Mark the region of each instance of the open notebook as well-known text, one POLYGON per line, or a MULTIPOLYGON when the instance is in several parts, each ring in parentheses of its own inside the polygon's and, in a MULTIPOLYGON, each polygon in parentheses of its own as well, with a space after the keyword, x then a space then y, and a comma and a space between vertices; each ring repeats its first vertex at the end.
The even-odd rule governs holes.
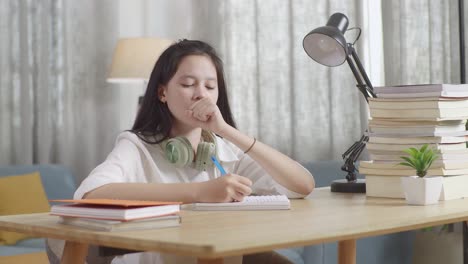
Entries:
POLYGON ((242 202, 216 203, 198 203, 192 204, 190 209, 195 210, 211 211, 224 210, 286 210, 290 209, 290 202, 286 195, 267 195, 265 196, 251 196, 245 197, 242 202))

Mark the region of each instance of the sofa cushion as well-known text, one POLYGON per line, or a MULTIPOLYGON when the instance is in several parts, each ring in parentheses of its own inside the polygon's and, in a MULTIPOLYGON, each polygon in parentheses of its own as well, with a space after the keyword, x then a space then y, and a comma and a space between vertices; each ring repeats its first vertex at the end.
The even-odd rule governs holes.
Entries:
POLYGON ((16 165, 6 166, 0 167, 0 177, 10 175, 17 175, 30 173, 38 171, 40 174, 43 185, 46 193, 49 200, 58 199, 71 199, 76 189, 76 184, 75 179, 70 169, 65 166, 61 165, 53 164, 36 164, 32 165, 16 165))
MULTIPOLYGON (((2 258, 5 256, 12 256, 24 254, 39 252, 44 252, 46 251, 42 248, 21 247, 17 246, 0 246, 0 258, 2 258)), ((1 264, 3 262, 1 261, 0 261, 1 264)), ((31 262, 29 263, 33 263, 35 262, 31 262)))
POLYGON ((42 249, 45 251, 46 246, 45 239, 43 238, 32 238, 30 239, 26 239, 18 241, 15 245, 16 246, 20 247, 33 248, 37 248, 42 249))
POLYGON ((29 252, 27 253, 14 255, 2 256, 0 259, 0 263, 17 264, 31 263, 38 264, 47 264, 49 263, 46 252, 29 252))
MULTIPOLYGON (((48 201, 38 172, 34 172, 29 174, 10 176, 0 178, 0 215, 24 214, 33 213, 48 212, 50 209, 48 201)), ((4 231, 0 231, 0 244, 14 244, 18 241, 29 237, 31 237, 25 234, 4 231)))

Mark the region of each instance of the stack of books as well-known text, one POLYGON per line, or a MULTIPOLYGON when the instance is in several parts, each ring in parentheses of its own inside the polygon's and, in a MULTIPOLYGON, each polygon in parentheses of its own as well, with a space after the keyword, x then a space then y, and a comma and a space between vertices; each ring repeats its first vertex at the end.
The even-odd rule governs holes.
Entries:
POLYGON ((366 192, 368 196, 396 198, 404 198, 403 190, 401 186, 400 177, 415 175, 415 170, 398 164, 403 161, 400 156, 408 156, 403 150, 411 147, 420 148, 424 143, 439 151, 439 157, 428 172, 428 176, 444 176, 443 189, 440 200, 447 200, 468 197, 468 188, 462 188, 468 184, 468 158, 466 122, 468 118, 468 85, 432 84, 428 85, 415 85, 375 87, 377 98, 369 98, 369 106, 371 119, 369 123, 369 139, 367 147, 371 161, 361 161, 359 167, 359 173, 366 175, 366 192))
POLYGON ((65 203, 51 206, 51 214, 60 216, 59 223, 69 225, 92 229, 99 231, 123 231, 145 229, 151 229, 167 227, 179 226, 181 221, 180 214, 180 202, 139 201, 132 200, 102 199, 81 199, 77 200, 50 200, 53 202, 65 203))

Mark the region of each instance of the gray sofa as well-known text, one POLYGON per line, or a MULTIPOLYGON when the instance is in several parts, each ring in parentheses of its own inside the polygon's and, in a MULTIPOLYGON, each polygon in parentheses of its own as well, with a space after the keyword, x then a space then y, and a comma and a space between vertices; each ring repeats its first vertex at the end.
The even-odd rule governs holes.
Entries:
MULTIPOLYGON (((73 194, 77 186, 74 177, 71 172, 67 167, 61 165, 44 164, 40 165, 17 165, 0 167, 0 177, 25 174, 39 171, 44 189, 48 199, 69 199, 73 197, 73 194)), ((45 239, 36 238, 22 240, 13 245, 0 246, 0 256, 9 256, 46 251, 45 244, 45 239)))
MULTIPOLYGON (((403 232, 389 235, 370 237, 363 239, 357 240, 357 263, 362 264, 372 264, 376 263, 383 264, 392 264, 396 263, 403 264, 408 264, 412 263, 413 243, 416 234, 412 231, 410 232, 403 232)), ((280 253, 284 255, 297 264, 307 263, 308 264, 337 264, 337 243, 325 244, 289 249, 276 250, 280 253)), ((303 164, 314 176, 316 183, 316 187, 322 187, 329 186, 333 180, 340 179, 344 179, 346 174, 340 168, 344 161, 320 161, 307 163, 303 164)), ((357 178, 364 178, 361 174, 357 178)))

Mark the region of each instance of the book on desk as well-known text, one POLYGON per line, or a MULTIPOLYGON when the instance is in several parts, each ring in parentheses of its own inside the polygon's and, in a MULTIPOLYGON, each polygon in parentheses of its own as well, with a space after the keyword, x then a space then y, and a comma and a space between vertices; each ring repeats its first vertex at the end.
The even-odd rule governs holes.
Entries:
POLYGON ((127 231, 134 230, 151 229, 171 227, 179 226, 181 222, 181 217, 177 214, 162 216, 126 221, 109 220, 75 217, 60 217, 58 223, 62 224, 91 229, 98 231, 127 231))
POLYGON ((181 220, 179 215, 181 202, 136 201, 132 200, 102 199, 80 199, 78 200, 50 200, 54 202, 61 202, 66 204, 52 205, 50 214, 60 216, 59 223, 105 231, 130 230, 167 227, 180 225, 181 220))
POLYGON ((464 108, 468 107, 468 98, 465 97, 461 98, 439 97, 419 97, 407 98, 403 97, 401 98, 369 98, 369 107, 380 109, 443 109, 464 108))
POLYGON ((468 196, 468 189, 464 187, 468 184, 468 158, 466 122, 468 114, 468 84, 423 84, 421 85, 409 85, 374 87, 377 97, 369 99, 370 116, 367 148, 371 161, 360 161, 359 172, 366 176, 366 195, 377 197, 402 198, 404 197, 400 176, 406 176, 415 175, 415 171, 398 165, 402 160, 401 156, 408 156, 402 151, 411 147, 420 148, 423 144, 427 144, 439 154, 428 173, 429 176, 443 176, 443 185, 440 200, 446 200, 457 199, 468 196))
POLYGON ((468 84, 416 84, 412 85, 385 86, 379 86, 374 87, 374 90, 377 95, 377 98, 422 98, 439 97, 460 98, 464 98, 468 97, 468 84))
MULTIPOLYGON (((401 185, 400 177, 381 175, 366 175, 366 195, 372 197, 395 198, 405 198, 403 189, 401 185)), ((441 201, 457 199, 468 197, 468 188, 465 187, 468 185, 468 174, 463 175, 447 176, 443 176, 443 181, 442 190, 439 198, 441 201)))

